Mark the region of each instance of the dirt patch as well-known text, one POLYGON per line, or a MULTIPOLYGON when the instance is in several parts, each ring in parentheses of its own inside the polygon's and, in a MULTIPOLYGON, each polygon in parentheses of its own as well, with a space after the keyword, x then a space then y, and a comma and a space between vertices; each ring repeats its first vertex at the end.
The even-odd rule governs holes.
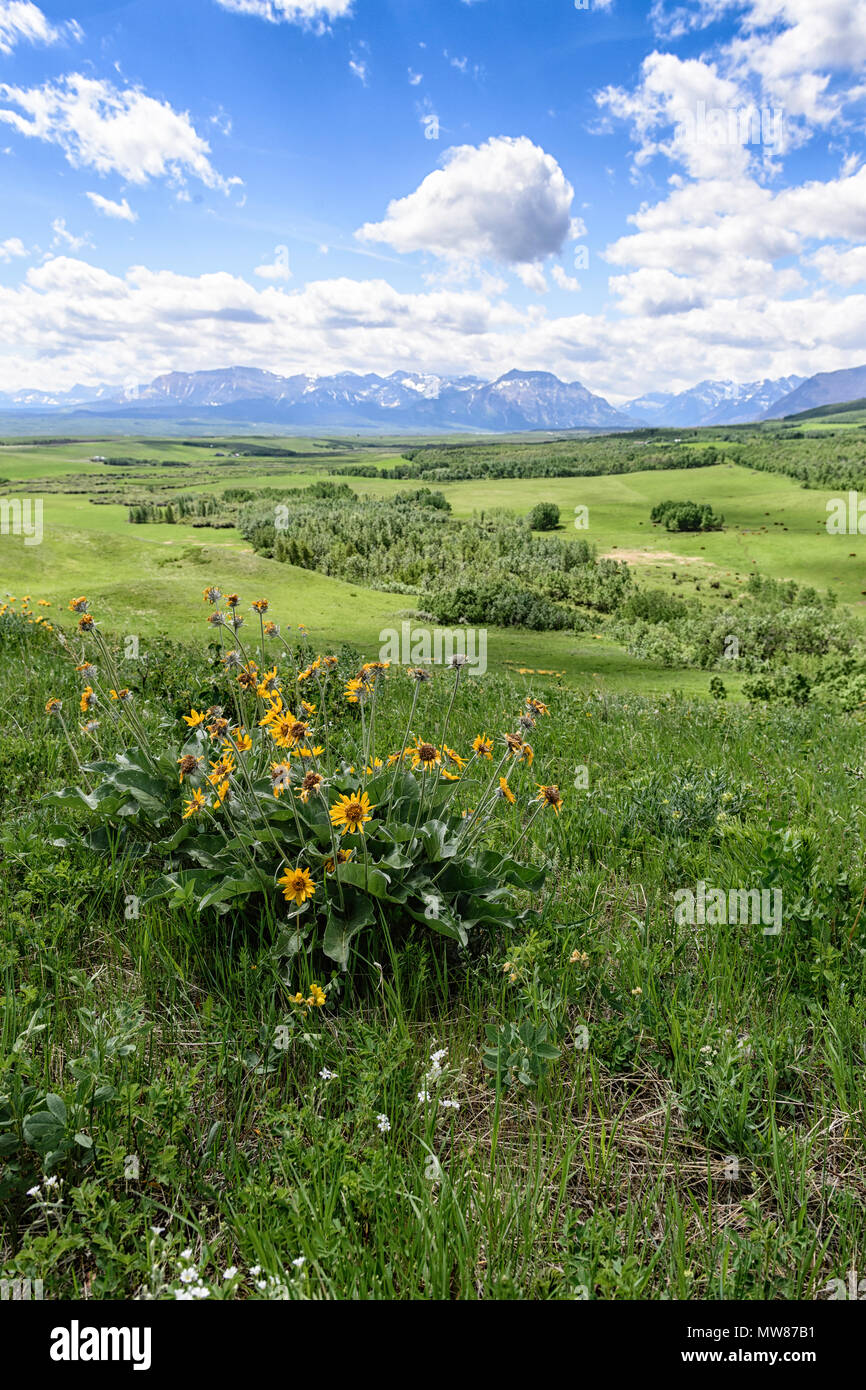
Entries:
POLYGON ((671 552, 643 549, 616 548, 604 553, 600 558, 618 560, 633 564, 647 564, 658 563, 668 565, 690 566, 698 564, 709 565, 710 561, 698 557, 677 555, 671 552))

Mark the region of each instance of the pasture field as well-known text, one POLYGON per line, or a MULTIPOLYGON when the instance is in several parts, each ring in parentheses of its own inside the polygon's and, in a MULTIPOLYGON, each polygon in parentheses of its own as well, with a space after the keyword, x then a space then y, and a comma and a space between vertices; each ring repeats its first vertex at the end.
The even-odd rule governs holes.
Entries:
POLYGON ((125 489, 135 498, 346 483, 362 497, 392 499, 418 483, 327 470, 402 464, 393 442, 239 439, 197 443, 148 439, 0 446, 4 495, 43 498, 42 544, 0 535, 0 643, 0 998, 0 1278, 43 1280, 46 1299, 807 1300, 833 1298, 866 1263, 866 858, 862 536, 826 533, 826 489, 732 463, 579 477, 507 477, 426 482, 450 505, 449 527, 497 509, 523 517, 541 500, 561 507, 554 547, 580 538, 631 568, 636 596, 655 600, 671 629, 740 610, 771 636, 800 623, 802 644, 754 671, 789 682, 784 695, 750 693, 746 672, 724 671, 725 698, 708 699, 712 668, 628 655, 621 606, 559 631, 491 625, 486 675, 436 668, 429 682, 398 667, 362 678, 386 628, 430 626, 419 598, 275 560, 236 527, 129 521, 125 489), (345 834, 353 861, 334 868, 327 808, 370 788, 366 834, 345 834), (649 522, 653 505, 692 499, 725 514, 723 531, 670 532, 649 522), (269 690, 242 683, 254 663, 258 682, 272 665, 287 710, 312 728, 278 743, 269 690), (835 662, 847 697, 810 699, 804 673, 835 662), (759 593, 754 576, 814 587, 807 599, 759 593), (232 606, 201 600, 209 585, 238 595, 245 624, 232 639, 232 606), (260 598, 283 632, 269 639, 250 605, 260 598), (251 444, 316 456, 231 457, 251 444), (302 797, 304 771, 322 766, 326 790, 302 797), (305 865, 316 891, 276 888, 305 865), (329 653, 337 660, 332 688, 311 661, 329 653), (123 466, 91 462, 108 451, 137 461, 123 466), (576 506, 588 507, 589 529, 573 528, 576 506), (489 735, 491 760, 472 745, 489 735))

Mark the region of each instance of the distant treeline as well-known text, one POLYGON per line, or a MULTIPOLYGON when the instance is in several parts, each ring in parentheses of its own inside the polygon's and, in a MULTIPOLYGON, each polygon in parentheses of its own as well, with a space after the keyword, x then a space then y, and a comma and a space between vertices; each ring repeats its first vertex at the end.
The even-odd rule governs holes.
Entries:
POLYGON ((476 445, 431 445, 407 451, 401 456, 405 461, 388 468, 335 466, 328 470, 333 474, 449 482, 490 478, 582 477, 650 470, 702 468, 725 462, 725 455, 713 446, 691 449, 676 447, 643 446, 632 439, 604 440, 594 441, 521 445, 492 444, 476 445))
POLYGON ((682 443, 648 432, 644 438, 631 435, 603 436, 588 440, 533 443, 433 444, 407 450, 394 467, 331 465, 328 471, 333 475, 414 480, 443 483, 480 479, 580 477, 675 469, 694 469, 728 463, 787 476, 812 489, 863 489, 866 485, 866 440, 857 432, 822 435, 790 431, 756 430, 706 432, 702 437, 688 431, 682 443))
POLYGON ((125 456, 103 457, 99 460, 107 465, 123 467, 135 466, 142 467, 180 468, 188 466, 187 460, 176 460, 148 458, 139 459, 125 456))
POLYGON ((815 490, 838 489, 862 490, 866 485, 866 439, 852 431, 847 433, 804 436, 797 432, 782 434, 756 433, 740 443, 729 455, 731 461, 753 470, 771 472, 790 477, 800 482, 804 488, 815 490))

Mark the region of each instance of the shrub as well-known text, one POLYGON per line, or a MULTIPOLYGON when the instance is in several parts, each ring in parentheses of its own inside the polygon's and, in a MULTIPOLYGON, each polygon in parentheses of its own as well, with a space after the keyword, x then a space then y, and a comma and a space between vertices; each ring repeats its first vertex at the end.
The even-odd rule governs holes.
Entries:
POLYGON ((530 512, 528 518, 528 525, 532 531, 548 531, 555 530, 560 524, 560 508, 553 502, 542 502, 535 505, 530 512))
POLYGON ((262 507, 261 500, 242 509, 238 525, 255 549, 278 560, 354 582, 362 575, 364 584, 419 597, 422 606, 443 622, 467 622, 525 626, 539 630, 581 626, 579 608, 613 612, 631 589, 632 579, 627 565, 596 559, 593 548, 583 539, 564 540, 532 533, 525 521, 497 508, 464 521, 450 518, 443 495, 422 487, 385 500, 357 498, 351 491, 328 502, 308 496, 285 494, 278 525, 274 506, 262 507))
POLYGON ((658 623, 678 620, 686 615, 688 611, 687 605, 681 600, 674 596, 666 594, 663 590, 651 589, 640 591, 630 596, 621 609, 621 617, 627 621, 640 620, 650 623, 658 623))

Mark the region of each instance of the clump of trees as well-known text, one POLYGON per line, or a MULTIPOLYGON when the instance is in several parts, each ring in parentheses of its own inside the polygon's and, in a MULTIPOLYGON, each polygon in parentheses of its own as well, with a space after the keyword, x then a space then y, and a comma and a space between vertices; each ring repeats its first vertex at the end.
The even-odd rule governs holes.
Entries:
POLYGON ((440 622, 580 630, 597 619, 594 615, 616 611, 634 585, 627 565, 596 558, 594 549, 584 539, 566 540, 532 533, 525 521, 506 511, 490 510, 469 520, 454 520, 443 494, 423 488, 397 494, 386 500, 348 496, 315 497, 284 493, 280 509, 257 502, 241 509, 239 528, 256 550, 287 563, 370 586, 417 596, 420 606, 440 622))
POLYGON ((722 530, 724 517, 715 513, 710 504, 701 504, 690 501, 665 501, 659 503, 652 509, 651 520, 653 524, 663 524, 668 531, 684 531, 689 532, 722 530))
POLYGON ((660 469, 708 467, 726 461, 726 454, 712 444, 689 449, 677 442, 660 441, 649 448, 647 438, 636 442, 629 434, 580 440, 554 440, 544 443, 442 444, 426 445, 405 451, 400 463, 383 469, 372 465, 333 465, 329 471, 336 474, 405 479, 414 478, 445 482, 480 479, 593 476, 660 469))
POLYGON ((169 502, 144 500, 130 504, 128 511, 128 521, 136 525, 152 523, 172 524, 183 522, 196 526, 208 526, 216 529, 230 527, 235 524, 235 514, 231 508, 227 508, 223 499, 213 495, 182 494, 174 496, 169 502))
MULTIPOLYGON (((762 676, 789 665, 793 671, 804 665, 813 671, 827 667, 825 681, 834 683, 834 695, 844 702, 859 689, 857 677, 862 669, 855 631, 839 609, 834 594, 819 595, 812 587, 753 575, 738 603, 721 610, 706 609, 697 598, 684 600, 660 590, 637 590, 626 598, 609 629, 631 655, 669 667, 692 667, 762 676)), ((754 688, 782 690, 786 699, 793 699, 794 684, 782 687, 761 685, 754 688)))

